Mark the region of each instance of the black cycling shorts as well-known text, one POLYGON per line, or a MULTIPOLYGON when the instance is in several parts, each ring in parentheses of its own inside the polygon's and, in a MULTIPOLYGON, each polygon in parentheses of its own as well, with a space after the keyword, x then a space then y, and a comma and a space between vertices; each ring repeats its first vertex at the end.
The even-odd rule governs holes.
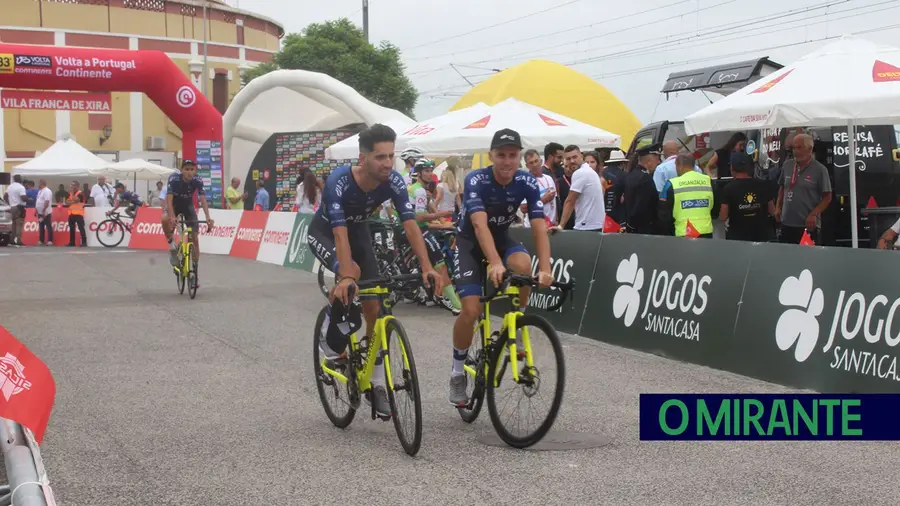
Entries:
MULTIPOLYGON (((455 270, 454 279, 457 293, 461 299, 470 296, 482 296, 486 267, 483 254, 477 240, 466 238, 458 235, 456 241, 455 270)), ((512 239, 507 232, 493 238, 498 252, 505 264, 510 255, 517 252, 528 253, 527 249, 519 242, 512 239)))
MULTIPOLYGON (((347 228, 352 260, 358 264, 361 272, 360 279, 366 280, 378 278, 380 276, 377 259, 373 247, 373 238, 367 223, 348 223, 347 228)), ((319 261, 337 275, 338 271, 338 262, 334 237, 330 223, 316 215, 312 220, 307 238, 309 247, 319 261)))
MULTIPOLYGON (((198 221, 198 216, 192 202, 184 202, 177 200, 173 200, 173 207, 176 217, 180 215, 184 217, 185 221, 198 221)), ((167 206, 163 206, 163 216, 166 216, 168 212, 167 206)))

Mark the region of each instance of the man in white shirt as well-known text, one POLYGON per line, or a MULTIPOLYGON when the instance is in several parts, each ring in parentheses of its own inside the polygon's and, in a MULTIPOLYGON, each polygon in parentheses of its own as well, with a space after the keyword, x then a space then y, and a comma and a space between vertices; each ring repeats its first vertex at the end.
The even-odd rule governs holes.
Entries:
POLYGON ((99 208, 112 207, 112 200, 115 192, 111 186, 107 184, 105 176, 98 176, 98 183, 93 186, 90 193, 89 204, 99 208))
POLYGON ((45 179, 39 179, 39 190, 36 200, 35 209, 36 215, 39 225, 39 245, 53 245, 52 210, 53 192, 48 188, 45 179), (45 243, 45 229, 47 240, 45 243))
MULTIPOLYGON (((544 215, 549 221, 549 226, 556 225, 558 217, 556 206, 556 202, 557 190, 555 180, 553 176, 544 172, 541 157, 537 150, 531 149, 525 153, 525 163, 528 170, 537 180, 539 187, 541 200, 544 204, 544 215)), ((526 202, 521 203, 521 211, 523 216, 527 217, 526 202)), ((530 220, 523 219, 524 227, 530 228, 530 220)))
POLYGON ((11 211, 13 223, 13 243, 18 246, 22 245, 21 238, 25 219, 26 199, 27 194, 25 188, 22 184, 22 176, 17 174, 13 176, 13 183, 9 185, 6 192, 7 196, 6 201, 11 207, 11 211))
POLYGON ((581 165, 572 175, 570 189, 562 211, 561 223, 566 223, 574 210, 575 216, 574 229, 582 231, 595 231, 602 232, 605 219, 605 203, 603 189, 603 178, 587 164, 583 160, 583 155, 577 147, 569 145, 566 149, 566 154, 576 151, 581 165))

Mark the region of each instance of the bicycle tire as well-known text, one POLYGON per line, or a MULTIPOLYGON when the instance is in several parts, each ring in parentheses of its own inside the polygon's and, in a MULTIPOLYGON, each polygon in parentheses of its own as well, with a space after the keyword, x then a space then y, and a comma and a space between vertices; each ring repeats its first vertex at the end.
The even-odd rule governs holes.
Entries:
POLYGON ((101 244, 105 247, 112 248, 116 247, 124 241, 125 233, 125 226, 119 220, 108 218, 99 223, 95 234, 98 241, 101 244), (117 232, 118 240, 112 240, 109 242, 105 242, 103 238, 105 236, 111 236, 117 232), (102 233, 103 225, 109 223, 109 229, 107 233, 102 233))
POLYGON ((527 448, 539 442, 547 433, 553 425, 557 417, 565 388, 565 362, 561 343, 556 329, 545 319, 539 315, 527 314, 517 318, 517 329, 524 327, 536 327, 545 333, 550 341, 553 351, 557 368, 557 388, 546 418, 532 434, 519 437, 510 433, 500 419, 497 409, 495 393, 495 379, 497 372, 497 368, 500 364, 504 353, 508 354, 506 343, 508 339, 508 332, 502 332, 495 349, 494 357, 491 357, 488 376, 491 380, 486 382, 486 398, 491 421, 497 433, 504 442, 510 446, 521 449, 527 448))
POLYGON ((321 329, 328 306, 324 306, 320 311, 316 321, 313 336, 313 371, 316 383, 317 390, 326 415, 335 427, 343 429, 350 425, 354 418, 356 413, 356 409, 349 405, 349 393, 348 395, 348 410, 347 414, 340 416, 336 415, 326 397, 325 386, 333 387, 346 393, 346 389, 336 380, 330 376, 325 375, 321 368, 321 360, 319 347, 318 343, 320 338, 321 329), (323 380, 327 376, 333 383, 330 385, 326 385, 323 380))
POLYGON ((181 261, 175 271, 179 293, 179 294, 183 294, 186 286, 187 277, 182 272, 183 265, 183 261, 181 261))
POLYGON ((324 265, 320 263, 317 276, 318 280, 319 287, 322 294, 324 295, 326 299, 330 299, 331 289, 326 282, 325 275, 326 269, 324 265))
POLYGON ((479 376, 473 379, 473 389, 470 399, 470 406, 462 407, 457 408, 459 415, 464 422, 471 424, 477 419, 483 407, 485 395, 485 391, 484 378, 487 366, 487 362, 485 356, 484 345, 485 339, 483 326, 478 325, 479 333, 478 337, 474 338, 465 362, 466 365, 474 366, 479 376), (478 356, 480 351, 481 357, 478 356))
MULTIPOLYGON (((392 319, 385 324, 385 334, 389 349, 387 355, 390 361, 396 360, 401 364, 406 364, 403 360, 404 353, 410 368, 403 367, 406 392, 410 392, 413 400, 414 421, 412 441, 408 441, 405 436, 397 409, 397 397, 391 388, 388 392, 394 426, 402 447, 408 455, 413 456, 417 454, 420 448, 422 439, 422 407, 421 392, 418 380, 414 358, 408 336, 405 330, 398 320, 392 319), (400 353, 394 353, 391 349, 391 335, 395 330, 403 349, 400 353)), ((392 376, 395 388, 399 379, 392 376)))
POLYGON ((188 273, 188 288, 190 299, 195 299, 198 291, 199 286, 198 275, 198 264, 191 259, 189 262, 190 267, 188 273))

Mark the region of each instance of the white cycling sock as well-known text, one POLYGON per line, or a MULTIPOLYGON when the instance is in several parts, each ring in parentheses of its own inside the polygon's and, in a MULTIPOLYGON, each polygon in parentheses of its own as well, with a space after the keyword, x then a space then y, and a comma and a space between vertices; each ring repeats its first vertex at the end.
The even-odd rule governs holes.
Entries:
POLYGON ((383 359, 379 358, 376 360, 374 369, 372 375, 371 379, 371 383, 375 386, 385 386, 386 383, 385 376, 383 359))
POLYGON ((466 349, 458 349, 454 347, 453 350, 453 359, 451 372, 451 376, 460 376, 465 374, 464 367, 465 360, 467 356, 468 350, 466 349))

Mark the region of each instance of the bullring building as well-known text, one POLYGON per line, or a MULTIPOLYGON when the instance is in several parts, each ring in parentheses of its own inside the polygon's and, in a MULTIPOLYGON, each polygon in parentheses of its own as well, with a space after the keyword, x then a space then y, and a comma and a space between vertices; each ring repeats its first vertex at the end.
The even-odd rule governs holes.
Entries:
MULTIPOLYGON (((207 80, 207 98, 223 115, 232 97, 241 89, 241 75, 259 63, 269 61, 279 48, 284 31, 282 25, 269 18, 230 6, 221 0, 206 0, 206 45, 208 74, 203 76, 203 0, 3 0, 3 18, 0 22, 0 43, 164 51, 201 91, 203 78, 207 80)), ((163 165, 173 166, 181 146, 181 130, 148 98, 140 92, 112 92, 109 111, 83 111, 24 108, 9 100, 4 101, 0 126, 0 154, 5 154, 4 172, 32 158, 37 152, 45 150, 63 135, 70 134, 84 147, 109 160, 120 159, 126 151, 131 156, 159 160, 163 165)))

